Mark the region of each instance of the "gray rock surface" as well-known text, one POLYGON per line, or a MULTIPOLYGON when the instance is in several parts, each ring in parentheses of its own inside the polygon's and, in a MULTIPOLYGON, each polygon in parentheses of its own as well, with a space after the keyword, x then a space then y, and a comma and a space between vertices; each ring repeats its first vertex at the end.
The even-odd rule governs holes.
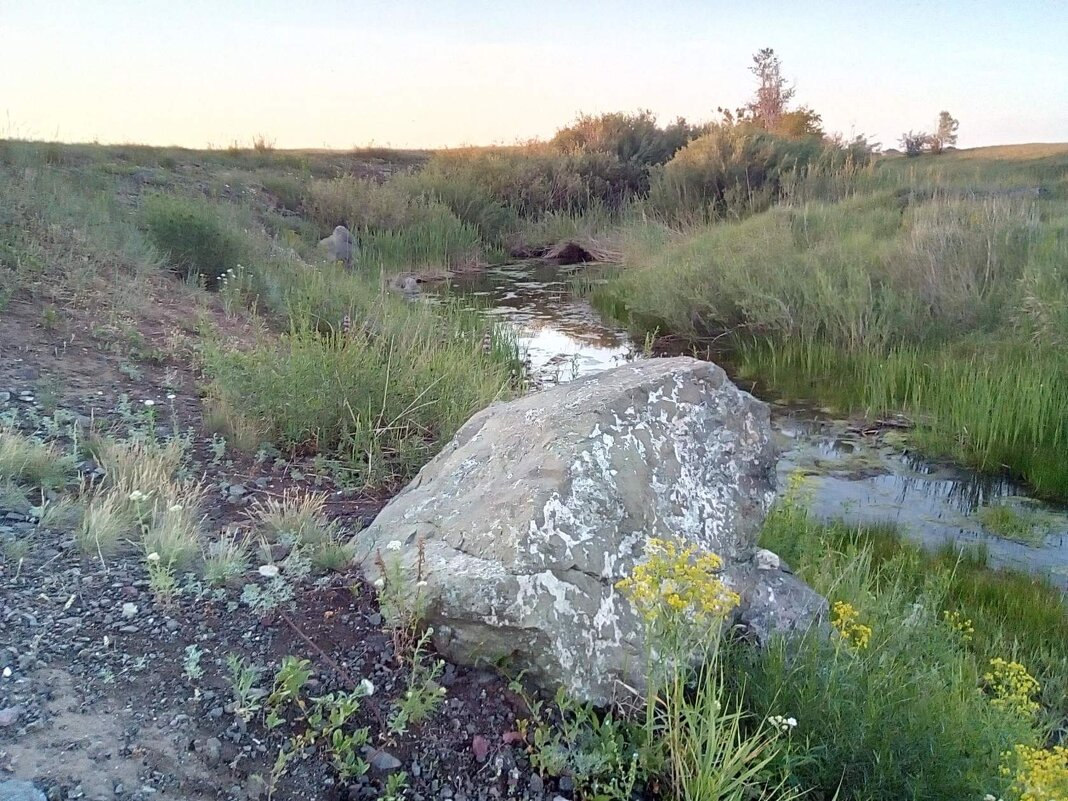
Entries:
POLYGON ((18 780, 10 780, 0 782, 0 801, 46 801, 46 795, 30 782, 18 780))
POLYGON ((620 680, 640 687, 644 646, 635 614, 613 586, 642 558, 648 537, 673 537, 717 553, 724 561, 724 579, 744 596, 739 615, 750 618, 760 639, 777 630, 805 627, 826 604, 754 544, 764 515, 772 499, 775 461, 766 406, 732 384, 720 368, 710 363, 683 357, 642 361, 482 410, 464 425, 455 437, 353 542, 368 580, 380 578, 376 555, 401 560, 408 582, 415 582, 420 540, 426 553, 425 588, 437 648, 453 660, 468 663, 508 662, 549 690, 563 684, 573 696, 601 702, 614 696, 620 680))
POLYGON ((342 261, 347 268, 351 268, 354 261, 358 259, 358 250, 351 234, 345 226, 338 225, 330 236, 320 240, 320 247, 324 249, 331 261, 342 261))

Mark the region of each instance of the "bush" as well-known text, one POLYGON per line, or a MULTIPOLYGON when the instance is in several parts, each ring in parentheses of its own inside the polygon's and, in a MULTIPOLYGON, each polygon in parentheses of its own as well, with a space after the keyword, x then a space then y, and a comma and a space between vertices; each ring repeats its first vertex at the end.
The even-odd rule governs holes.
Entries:
POLYGON ((146 197, 143 209, 143 223, 153 244, 165 255, 168 261, 184 279, 202 281, 207 288, 214 288, 223 274, 237 265, 241 252, 240 243, 219 214, 203 201, 163 194, 146 197))
POLYGON ((733 215, 738 216, 766 208, 773 202, 785 177, 820 158, 826 148, 819 138, 813 137, 797 140, 780 138, 750 125, 719 125, 686 145, 666 164, 651 175, 650 204, 653 209, 676 221, 705 221, 733 215))
POLYGON ((372 180, 343 176, 335 179, 313 181, 308 187, 304 199, 304 207, 307 214, 318 225, 322 236, 329 234, 337 225, 344 225, 352 231, 367 230, 393 230, 416 224, 423 213, 425 205, 398 186, 391 183, 381 184, 372 180))

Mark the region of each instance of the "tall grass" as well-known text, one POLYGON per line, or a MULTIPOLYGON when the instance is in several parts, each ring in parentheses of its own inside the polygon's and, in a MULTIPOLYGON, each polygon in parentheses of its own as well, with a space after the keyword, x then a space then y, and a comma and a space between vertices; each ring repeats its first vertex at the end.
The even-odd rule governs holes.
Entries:
MULTIPOLYGON (((1042 746, 1046 730, 1042 719, 1001 709, 980 691, 992 657, 1017 658, 1044 683, 1051 699, 1063 688, 1064 639, 1052 650, 1041 638, 1051 630, 1041 624, 1052 619, 1058 634, 1068 623, 1064 606, 1048 606, 1056 592, 1015 578, 1002 581, 977 567, 956 568, 951 560, 928 563, 924 556, 904 545, 875 545, 861 532, 812 522, 799 504, 789 501, 772 514, 764 529, 763 544, 780 549, 808 583, 832 600, 850 603, 873 633, 867 647, 854 646, 833 634, 829 640, 810 631, 801 642, 780 643, 763 652, 732 648, 737 673, 746 677, 738 688, 755 715, 796 715, 799 724, 791 736, 799 759, 792 767, 792 779, 821 798, 895 799, 908 798, 981 798, 987 793, 1002 796, 1009 780, 998 772, 1003 753, 1019 743, 1042 746), (983 583, 1001 587, 992 605, 971 592, 983 583), (1023 589, 1023 602, 1017 606, 1007 590, 1023 589), (971 620, 975 636, 953 621, 971 620), (1024 630, 1025 643, 1015 639, 1017 631, 1024 630)), ((1063 714, 1063 697, 1049 711, 1054 717, 1063 714)))
POLYGON ((846 351, 824 342, 801 338, 783 342, 743 342, 734 350, 740 375, 757 383, 758 391, 795 399, 834 404, 844 410, 861 410, 871 414, 903 412, 915 419, 913 440, 927 450, 991 472, 1008 471, 1029 482, 1039 494, 1053 498, 1068 498, 1068 470, 1063 457, 1068 444, 1068 357, 1063 350, 1015 343, 973 343, 923 347, 904 345, 887 350, 861 349, 846 351))
POLYGON ((980 161, 923 161, 907 171, 892 160, 841 174, 830 185, 803 174, 784 194, 780 205, 742 220, 675 230, 634 219, 623 236, 626 269, 592 298, 603 308, 625 312, 637 329, 751 345, 742 353, 743 366, 773 392, 802 390, 818 401, 837 401, 843 408, 906 412, 918 420, 918 443, 987 470, 1012 470, 1048 496, 1068 498, 1068 464, 1062 459, 1068 416, 1068 360, 1068 204, 1053 198, 1068 169, 1068 158, 1059 157, 1036 194, 1005 190, 1008 181, 1038 180, 1041 176, 1018 165, 986 167, 980 161), (973 179, 990 181, 984 192, 973 186, 973 179))
POLYGON ((348 471, 348 481, 358 485, 386 486, 409 477, 444 444, 472 413, 512 391, 518 365, 514 343, 502 332, 489 331, 492 345, 487 353, 482 343, 488 327, 476 314, 445 305, 437 306, 406 302, 371 285, 365 277, 332 267, 315 268, 284 249, 267 247, 251 279, 250 299, 289 324, 289 332, 279 339, 267 338, 237 351, 223 344, 206 349, 206 367, 213 380, 212 392, 225 407, 235 411, 277 443, 294 452, 312 452, 340 460, 348 471), (351 327, 346 334, 341 325, 347 317, 351 327))
POLYGON ((877 589, 890 579, 900 592, 917 596, 933 586, 941 593, 942 611, 956 612, 972 622, 974 630, 965 644, 967 651, 984 664, 996 656, 1009 656, 1024 663, 1041 684, 1045 723, 1054 730, 1068 730, 1068 603, 1060 591, 1040 577, 1015 571, 988 569, 983 552, 960 552, 951 548, 932 553, 898 534, 891 526, 855 526, 821 522, 805 513, 803 490, 778 506, 770 515, 761 533, 761 544, 781 555, 804 579, 822 592, 830 592, 838 571, 858 559, 867 580, 877 589))

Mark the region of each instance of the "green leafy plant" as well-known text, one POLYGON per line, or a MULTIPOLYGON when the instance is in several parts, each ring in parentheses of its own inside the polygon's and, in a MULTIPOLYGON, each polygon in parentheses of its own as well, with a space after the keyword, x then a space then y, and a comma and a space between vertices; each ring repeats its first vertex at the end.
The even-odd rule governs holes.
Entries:
POLYGON ((438 681, 444 669, 445 662, 428 656, 427 649, 433 630, 428 628, 419 638, 414 647, 409 660, 410 670, 407 680, 407 688, 401 698, 394 702, 393 710, 388 722, 389 732, 398 735, 406 734, 411 726, 421 722, 432 714, 441 706, 447 691, 438 681))
POLYGON ((247 724, 262 707, 262 700, 267 693, 258 685, 264 669, 235 654, 228 654, 226 661, 230 681, 233 699, 232 712, 247 724))

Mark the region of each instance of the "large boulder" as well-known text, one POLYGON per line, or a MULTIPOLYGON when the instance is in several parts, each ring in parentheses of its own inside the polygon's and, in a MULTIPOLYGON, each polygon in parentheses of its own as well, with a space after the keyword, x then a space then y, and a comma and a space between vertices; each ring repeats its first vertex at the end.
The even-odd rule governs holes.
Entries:
POLYGON ((437 649, 453 660, 466 663, 507 663, 549 690, 563 684, 573 696, 599 702, 614 697, 620 681, 641 687, 644 646, 638 619, 614 585, 641 560, 648 537, 672 537, 714 552, 724 560, 724 580, 744 597, 738 615, 761 640, 782 629, 807 627, 826 602, 782 569, 773 553, 756 549, 755 538, 772 498, 775 461, 766 406, 732 384, 717 365, 682 357, 641 361, 488 408, 471 417, 454 438, 355 540, 356 556, 369 580, 380 579, 379 557, 401 560, 410 581, 423 580, 437 649), (420 577, 414 567, 423 547, 426 568, 420 577))

